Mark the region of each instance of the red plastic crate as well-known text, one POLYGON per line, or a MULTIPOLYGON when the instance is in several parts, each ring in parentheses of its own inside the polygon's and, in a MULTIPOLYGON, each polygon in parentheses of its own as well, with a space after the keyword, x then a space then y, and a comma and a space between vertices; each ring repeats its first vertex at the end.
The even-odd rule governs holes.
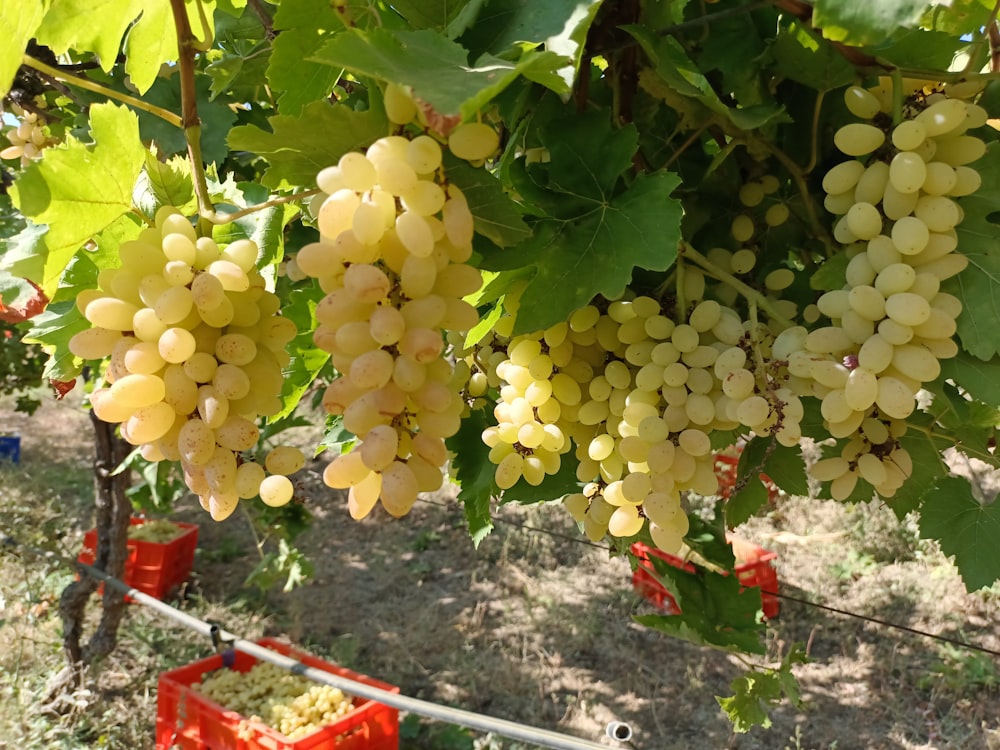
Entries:
MULTIPOLYGON (((184 531, 167 543, 158 543, 141 540, 129 539, 124 578, 125 583, 138 590, 161 600, 174 590, 188 580, 193 564, 198 534, 197 524, 173 522, 184 531)), ((97 530, 93 529, 85 533, 83 550, 78 557, 79 562, 91 565, 95 558, 97 543, 97 530)), ((132 518, 129 523, 134 526, 146 523, 144 518, 132 518)))
MULTIPOLYGON (((761 587, 762 610, 765 617, 769 619, 776 617, 779 611, 777 574, 772 562, 778 555, 750 542, 730 536, 728 540, 732 546, 737 563, 735 573, 744 587, 761 587)), ((655 569, 648 556, 653 555, 673 566, 692 573, 696 569, 691 563, 637 541, 631 547, 631 551, 639 560, 632 577, 633 587, 638 593, 668 614, 679 614, 681 610, 672 596, 656 578, 655 569)))
MULTIPOLYGON (((189 686, 203 680, 205 674, 224 667, 222 655, 216 655, 160 675, 158 683, 156 735, 156 750, 399 750, 398 710, 372 700, 354 697, 354 709, 337 721, 297 740, 291 740, 265 724, 253 721, 210 700, 189 686)), ((319 670, 398 694, 399 688, 321 660, 274 639, 262 638, 257 643, 319 670)), ((259 660, 247 654, 237 651, 232 668, 243 673, 249 671, 259 660)))

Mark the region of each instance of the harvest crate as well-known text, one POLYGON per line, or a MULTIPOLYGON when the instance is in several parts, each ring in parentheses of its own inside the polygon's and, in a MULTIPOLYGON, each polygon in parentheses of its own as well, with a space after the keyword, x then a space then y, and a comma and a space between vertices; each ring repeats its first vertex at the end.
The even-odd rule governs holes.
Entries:
MULTIPOLYGON (((208 699, 190 687, 204 679, 205 674, 224 667, 223 655, 216 655, 160 675, 158 683, 156 735, 156 750, 320 750, 399 750, 398 710, 372 700, 355 697, 352 710, 339 720, 297 740, 291 740, 270 727, 253 721, 208 699)), ((353 672, 300 651, 274 639, 262 638, 257 643, 319 670, 398 694, 399 688, 353 672)), ((246 673, 257 663, 258 659, 237 651, 231 668, 246 673)))
MULTIPOLYGON (((734 571, 744 587, 761 587, 762 610, 765 617, 769 619, 776 617, 779 611, 777 574, 772 564, 777 554, 745 540, 729 537, 737 563, 734 571)), ((649 557, 653 555, 673 566, 692 573, 696 569, 691 563, 637 541, 630 548, 639 561, 632 577, 633 587, 638 593, 668 614, 679 614, 681 610, 672 596, 656 578, 655 569, 649 557)))
POLYGON ((20 458, 20 437, 15 435, 0 435, 0 461, 9 461, 14 464, 19 464, 20 458))
MULTIPOLYGON (((138 590, 161 600, 187 580, 192 569, 198 534, 197 524, 173 522, 184 531, 165 544, 141 540, 129 539, 124 578, 125 583, 138 590)), ((84 537, 84 548, 78 557, 79 563, 92 564, 95 558, 97 545, 97 530, 92 528, 84 537)), ((146 520, 139 518, 131 518, 130 525, 142 525, 146 520)))

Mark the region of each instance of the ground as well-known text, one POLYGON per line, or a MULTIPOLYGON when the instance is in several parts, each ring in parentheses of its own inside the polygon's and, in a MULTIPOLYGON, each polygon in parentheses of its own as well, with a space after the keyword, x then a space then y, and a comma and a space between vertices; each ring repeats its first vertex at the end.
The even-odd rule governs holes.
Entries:
MULTIPOLYGON (((737 657, 688 644, 637 625, 632 616, 655 611, 632 591, 628 564, 585 542, 559 507, 499 508, 497 531, 475 550, 451 489, 418 505, 408 518, 396 521, 378 513, 358 524, 348 517, 343 496, 322 486, 320 459, 300 475, 317 520, 299 543, 315 563, 315 577, 298 590, 260 595, 243 584, 258 555, 247 525, 239 515, 217 525, 190 498, 179 504, 174 519, 200 523, 199 547, 190 584, 179 607, 246 636, 277 635, 337 663, 393 684, 409 695, 609 744, 603 734, 609 721, 627 722, 633 730, 632 747, 643 750, 712 750, 1000 748, 1000 676, 994 656, 788 600, 768 629, 768 657, 778 660, 793 643, 804 644, 811 661, 794 669, 804 698, 801 709, 787 703, 771 710, 772 726, 737 735, 716 702, 744 666, 737 657)), ((0 748, 152 748, 157 674, 211 653, 208 640, 132 605, 121 632, 120 647, 75 695, 49 694, 49 679, 62 667, 56 597, 74 573, 60 563, 8 545, 0 564, 0 671, 12 679, 0 681, 0 748)), ((956 571, 934 546, 918 539, 912 519, 901 525, 879 504, 851 507, 812 499, 782 497, 738 534, 776 552, 781 591, 791 596, 1000 651, 997 592, 966 593, 956 571)), ((92 519, 90 424, 74 393, 64 403, 48 403, 30 420, 0 401, 0 429, 21 433, 22 463, 0 467, 0 531, 27 545, 48 545, 73 558, 92 519)), ((515 742, 477 735, 465 740, 429 723, 402 747, 439 750, 523 748, 515 742)))

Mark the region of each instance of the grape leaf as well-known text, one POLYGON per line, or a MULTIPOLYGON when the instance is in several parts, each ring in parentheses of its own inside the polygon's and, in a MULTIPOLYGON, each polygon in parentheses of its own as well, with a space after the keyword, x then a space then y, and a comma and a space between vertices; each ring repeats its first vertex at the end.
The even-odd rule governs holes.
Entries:
POLYGON ((262 184, 273 189, 284 189, 299 185, 314 185, 317 173, 323 168, 335 164, 344 153, 365 147, 387 133, 387 121, 382 110, 355 111, 344 105, 332 105, 325 101, 311 102, 304 107, 300 116, 276 115, 268 119, 272 133, 252 125, 236 127, 229 133, 228 140, 230 148, 256 154, 268 162, 269 166, 261 180, 262 184))
POLYGON ((636 132, 631 126, 616 130, 598 113, 551 122, 538 134, 551 153, 551 163, 523 169, 523 159, 512 167, 519 193, 530 193, 528 199, 549 215, 533 225, 534 235, 516 247, 491 254, 483 260, 483 267, 494 271, 534 265, 536 272, 523 293, 514 334, 543 329, 564 319, 599 293, 612 300, 622 295, 635 267, 663 272, 675 261, 680 235, 681 205, 671 195, 680 178, 667 172, 639 176, 626 190, 618 191, 619 176, 629 168, 637 146, 636 132))
POLYGON ((947 555, 952 556, 968 592, 990 586, 1000 577, 1000 557, 996 553, 1000 540, 1000 504, 995 503, 984 505, 974 498, 969 481, 956 477, 943 477, 923 497, 919 524, 921 537, 938 540, 942 550, 947 555))
MULTIPOLYGON (((196 99, 198 114, 202 124, 201 131, 202 154, 206 163, 222 163, 227 156, 226 136, 236 119, 236 115, 223 100, 213 99, 211 91, 212 80, 208 76, 198 75, 195 80, 196 99)), ((154 141, 160 153, 168 156, 187 152, 187 143, 182 130, 150 113, 139 110, 138 114, 141 134, 144 141, 154 141)), ((182 110, 179 72, 175 68, 168 77, 159 78, 145 96, 145 100, 169 111, 178 112, 182 110)))
POLYGON ((45 159, 28 166, 11 189, 14 205, 37 224, 49 224, 48 231, 44 237, 43 273, 35 279, 50 297, 54 291, 60 275, 75 251, 86 241, 131 209, 133 188, 145 158, 145 151, 140 140, 137 117, 126 108, 110 104, 96 104, 90 107, 90 124, 94 144, 91 148, 69 135, 62 146, 47 150, 45 159))
POLYGON ((993 404, 1000 404, 1000 363, 996 360, 984 361, 974 357, 965 352, 959 352, 958 356, 940 361, 941 367, 941 378, 946 379, 951 379, 978 400, 993 404))
POLYGON ((949 469, 942 456, 942 452, 953 445, 950 439, 933 431, 934 419, 924 411, 912 414, 908 421, 911 427, 905 435, 899 438, 900 446, 908 452, 912 461, 913 469, 911 474, 903 485, 892 498, 888 498, 886 502, 900 520, 909 513, 919 507, 923 496, 938 480, 949 473, 949 469))
POLYGON ((808 658, 800 647, 794 645, 776 669, 751 668, 742 675, 733 680, 730 687, 734 694, 728 698, 715 697, 732 722, 734 730, 739 733, 745 733, 756 725, 766 728, 772 725, 766 706, 776 704, 784 697, 797 707, 802 707, 799 688, 792 671, 792 665, 806 663, 808 658))
MULTIPOLYGON (((355 74, 379 79, 409 87, 415 97, 431 106, 440 115, 460 114, 464 118, 472 117, 521 75, 534 75, 561 68, 566 58, 552 51, 526 51, 516 63, 484 54, 470 67, 468 60, 468 52, 460 45, 430 31, 391 31, 375 28, 368 32, 353 28, 335 36, 316 54, 306 59, 351 71, 355 74)), ((568 86, 559 86, 560 93, 568 92, 568 86)))
POLYGON ((969 258, 969 268, 944 283, 944 289, 960 298, 964 307, 957 321, 959 337, 965 350, 984 361, 1000 353, 1000 327, 994 323, 1000 316, 1000 226, 997 222, 995 213, 1000 201, 1000 143, 989 143, 985 156, 973 165, 982 176, 982 187, 974 194, 959 200, 964 213, 964 219, 957 227, 959 251, 969 258))
POLYGON ((765 652, 762 637, 764 627, 758 616, 761 606, 760 588, 750 587, 741 590, 739 579, 734 575, 724 575, 698 570, 691 572, 675 567, 655 556, 650 556, 658 580, 670 593, 682 612, 674 615, 646 615, 634 617, 638 623, 700 645, 709 645, 719 648, 761 654, 765 652))
POLYGON ((987 24, 994 6, 993 0, 951 0, 947 3, 935 3, 928 8, 921 20, 921 25, 926 28, 950 33, 957 37, 964 34, 977 33, 987 24))
POLYGON ((280 93, 278 97, 278 110, 281 114, 298 115, 306 104, 323 99, 330 94, 341 73, 338 68, 307 59, 322 48, 332 34, 344 28, 343 20, 328 0, 284 0, 278 7, 274 17, 274 28, 280 32, 274 40, 267 76, 268 81, 273 90, 280 93))
POLYGON ((929 0, 881 0, 874 2, 867 0, 816 0, 813 6, 812 24, 821 29, 824 37, 831 40, 857 46, 877 44, 885 39, 887 34, 900 27, 917 28, 925 9, 932 4, 929 0))
POLYGON ((657 92, 671 100, 676 95, 699 102, 711 112, 725 117, 740 129, 752 130, 769 123, 789 121, 782 107, 775 103, 760 104, 739 108, 729 107, 722 101, 710 82, 689 57, 680 42, 669 36, 656 36, 643 26, 630 25, 621 27, 636 39, 650 60, 651 69, 666 90, 657 92))
POLYGON ((459 431, 446 442, 453 455, 451 465, 452 477, 461 487, 457 498, 463 505, 472 540, 476 548, 494 529, 491 511, 492 498, 499 495, 499 489, 495 483, 495 465, 489 461, 489 449, 483 442, 481 436, 484 429, 492 424, 483 410, 475 410, 463 419, 459 431))
POLYGON ((544 44, 545 48, 563 55, 572 62, 559 72, 570 86, 579 68, 585 39, 603 0, 559 0, 544 2, 532 0, 509 0, 503 3, 493 2, 480 12, 473 26, 459 40, 476 55, 487 53, 499 55, 523 43, 544 44))
POLYGON ((883 38, 880 42, 866 47, 865 52, 895 65, 903 67, 911 66, 947 70, 957 52, 968 44, 952 34, 921 29, 907 29, 883 38))
POLYGON ((819 41, 811 30, 798 22, 794 21, 780 27, 777 35, 769 47, 769 53, 774 61, 776 68, 787 78, 820 90, 828 90, 852 83, 855 77, 854 68, 843 56, 829 45, 819 41))
POLYGON ((0 39, 4 40, 0 48, 0 96, 6 95, 9 91, 22 61, 23 55, 28 43, 42 20, 45 12, 45 3, 41 0, 6 0, 0 6, 0 39))
POLYGON ((546 475, 541 484, 534 486, 530 485, 522 477, 511 489, 504 490, 500 499, 502 503, 530 504, 562 499, 566 495, 580 491, 581 484, 577 478, 576 473, 579 462, 571 452, 562 456, 559 471, 553 475, 546 475))
MULTIPOLYGON (((54 0, 36 33, 39 42, 49 47, 59 56, 71 50, 95 53, 104 71, 109 72, 116 63, 123 37, 128 33, 125 45, 125 69, 139 93, 145 93, 154 82, 162 64, 177 59, 177 37, 169 0, 54 0)), ((212 34, 211 21, 215 7, 215 0, 185 0, 192 31, 197 39, 206 41, 212 34)))
POLYGON ((135 203, 149 218, 153 218, 157 209, 162 206, 173 206, 186 215, 193 213, 197 207, 191 174, 190 161, 180 156, 175 156, 164 162, 148 151, 145 160, 145 166, 137 182, 135 189, 135 203))
POLYGON ((313 341, 312 332, 314 325, 314 311, 319 301, 325 295, 316 284, 294 289, 282 296, 282 315, 295 323, 300 333, 287 345, 287 350, 291 357, 289 363, 283 370, 284 377, 281 397, 283 404, 282 410, 268 421, 277 421, 288 416, 293 412, 303 396, 313 385, 318 375, 326 365, 330 357, 329 353, 317 348, 313 341))
POLYGON ((464 195, 474 218, 476 232, 482 235, 499 247, 511 246, 527 238, 531 233, 522 216, 519 207, 506 193, 499 180, 487 170, 471 167, 468 163, 449 157, 446 161, 446 170, 448 181, 458 187, 464 195))
MULTIPOLYGON (((284 228, 300 211, 295 205, 288 203, 261 209, 214 227, 212 236, 221 246, 242 239, 249 239, 256 243, 259 249, 258 268, 277 264, 284 257, 284 228)), ((268 190, 255 183, 242 182, 227 191, 226 202, 218 202, 215 208, 220 214, 232 214, 240 210, 265 203, 272 198, 268 190)))
POLYGON ((733 494, 726 500, 724 508, 726 523, 730 528, 735 528, 751 517, 768 503, 768 492, 766 487, 758 477, 752 477, 747 480, 737 492, 733 494))
POLYGON ((32 327, 28 330, 23 339, 24 343, 36 343, 50 348, 50 356, 45 366, 44 377, 53 380, 70 381, 80 373, 80 361, 73 356, 66 344, 75 333, 90 328, 90 324, 83 316, 77 308, 73 300, 50 303, 42 313, 31 319, 32 327))

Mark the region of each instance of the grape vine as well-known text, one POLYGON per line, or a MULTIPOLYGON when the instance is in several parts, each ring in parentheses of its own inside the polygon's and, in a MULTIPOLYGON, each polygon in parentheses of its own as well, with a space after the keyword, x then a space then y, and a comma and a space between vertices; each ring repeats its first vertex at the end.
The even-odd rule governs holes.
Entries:
MULTIPOLYGON (((82 29, 62 7, 12 0, 22 19, 0 57, 4 194, 0 199, 0 310, 17 310, 18 337, 45 350, 47 378, 69 382, 87 366, 89 406, 136 448, 140 461, 175 466, 211 517, 221 522, 244 503, 311 508, 337 502, 351 518, 407 515, 419 497, 453 480, 475 544, 490 531, 496 503, 553 501, 564 508, 585 537, 623 554, 638 540, 716 570, 734 567, 726 533, 763 507, 774 488, 803 495, 810 476, 825 496, 846 502, 885 502, 901 517, 919 511, 923 536, 938 540, 972 590, 1000 579, 995 514, 967 489, 955 499, 943 454, 951 447, 993 466, 1000 405, 999 251, 1000 149, 995 7, 977 0, 956 0, 952 13, 923 13, 910 2, 586 2, 579 4, 458 3, 285 0, 276 5, 170 1, 169 10, 82 29), (330 495, 306 494, 295 476, 312 456, 272 439, 313 395, 324 411, 323 478, 330 495), (719 487, 716 455, 743 449, 733 487, 719 487), (690 496, 718 497, 714 521, 688 514, 690 496), (822 447, 822 458, 807 463, 800 449, 805 440, 822 447)), ((716 625, 663 616, 647 625, 713 645, 760 652, 759 601, 722 593, 726 584, 676 570, 663 573, 682 610, 714 600, 716 625)))

